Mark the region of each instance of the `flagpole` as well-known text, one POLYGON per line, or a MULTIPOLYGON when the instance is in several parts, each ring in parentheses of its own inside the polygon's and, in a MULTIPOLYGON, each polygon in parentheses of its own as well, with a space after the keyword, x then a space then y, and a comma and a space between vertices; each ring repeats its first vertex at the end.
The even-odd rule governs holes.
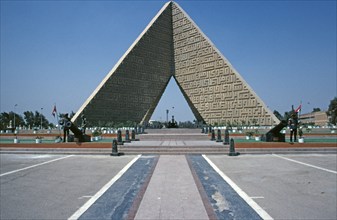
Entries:
POLYGON ((61 136, 61 131, 59 123, 59 117, 57 112, 56 110, 57 119, 57 123, 60 136, 61 136))
POLYGON ((59 123, 59 117, 56 106, 56 103, 54 103, 54 107, 56 115, 57 123, 58 127, 57 125, 59 132, 60 137, 61 135, 61 131, 59 123))
POLYGON ((300 102, 300 106, 298 119, 300 122, 300 118, 302 109, 302 99, 300 102))

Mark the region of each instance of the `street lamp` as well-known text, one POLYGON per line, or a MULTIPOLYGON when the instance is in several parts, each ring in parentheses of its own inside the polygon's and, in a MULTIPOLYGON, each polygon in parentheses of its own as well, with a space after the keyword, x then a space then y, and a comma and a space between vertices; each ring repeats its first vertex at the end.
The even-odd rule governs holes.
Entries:
POLYGON ((42 129, 42 112, 43 108, 41 108, 40 121, 41 119, 41 131, 42 129))
POLYGON ((166 113, 166 121, 168 124, 168 118, 169 110, 167 108, 166 113))
POLYGON ((17 105, 16 103, 14 106, 14 130, 16 130, 16 122, 15 124, 16 119, 15 116, 16 118, 15 113, 16 115, 15 111, 16 113, 15 107, 16 109, 17 105))
POLYGON ((174 114, 174 110, 173 112, 174 108, 173 106, 172 109, 172 117, 174 114))

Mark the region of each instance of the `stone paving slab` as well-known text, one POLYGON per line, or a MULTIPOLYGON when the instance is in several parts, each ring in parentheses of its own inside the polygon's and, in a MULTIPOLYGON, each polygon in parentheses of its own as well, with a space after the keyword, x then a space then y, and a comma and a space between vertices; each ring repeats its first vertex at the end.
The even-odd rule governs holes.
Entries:
POLYGON ((208 217, 187 162, 185 156, 181 155, 175 156, 161 155, 153 175, 135 218, 139 220, 146 219, 203 219, 208 219, 208 217))

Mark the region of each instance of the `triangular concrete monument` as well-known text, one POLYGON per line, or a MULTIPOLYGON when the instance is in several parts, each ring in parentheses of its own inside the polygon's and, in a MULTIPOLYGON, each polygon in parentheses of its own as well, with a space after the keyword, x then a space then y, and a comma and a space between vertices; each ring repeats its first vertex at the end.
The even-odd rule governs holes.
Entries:
POLYGON ((197 120, 212 124, 240 124, 257 123, 261 125, 273 125, 280 122, 221 53, 177 3, 171 1, 166 3, 100 84, 75 114, 73 121, 78 121, 83 113, 91 124, 96 124, 100 122, 120 122, 131 121, 139 123, 148 122, 162 95, 171 77, 174 77, 197 120))

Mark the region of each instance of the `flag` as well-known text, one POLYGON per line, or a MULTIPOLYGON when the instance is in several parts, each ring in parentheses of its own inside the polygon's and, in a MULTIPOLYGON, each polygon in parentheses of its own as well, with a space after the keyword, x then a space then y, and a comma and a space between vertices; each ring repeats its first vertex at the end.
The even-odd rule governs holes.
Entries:
POLYGON ((52 112, 52 116, 53 114, 54 118, 57 112, 56 106, 55 104, 52 112))
POLYGON ((300 103, 299 107, 294 111, 297 113, 301 110, 302 103, 301 105, 300 103))

